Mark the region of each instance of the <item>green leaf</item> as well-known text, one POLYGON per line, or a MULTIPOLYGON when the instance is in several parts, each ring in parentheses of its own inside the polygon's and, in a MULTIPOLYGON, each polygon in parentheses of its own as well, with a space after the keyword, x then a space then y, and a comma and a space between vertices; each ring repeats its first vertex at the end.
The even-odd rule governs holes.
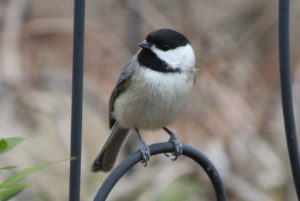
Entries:
MULTIPOLYGON (((1 189, 10 189, 23 187, 25 184, 20 184, 6 185, 2 185, 1 183, 0 188, 1 189)), ((26 184, 26 186, 29 186, 31 184, 26 184)))
POLYGON ((10 138, 2 139, 0 142, 0 154, 2 154, 10 150, 24 140, 24 138, 22 137, 12 137, 10 138), (1 142, 2 143, 5 143, 3 144, 2 145, 4 147, 1 147, 1 142), (4 145, 6 143, 6 146, 4 145))
POLYGON ((5 139, 0 139, 0 153, 6 149, 8 145, 8 144, 5 139))
POLYGON ((17 168, 19 166, 9 166, 5 167, 1 167, 0 170, 4 170, 17 168))
POLYGON ((23 191, 28 185, 29 184, 22 184, 20 185, 19 186, 19 187, 8 189, 0 192, 0 201, 6 201, 14 197, 23 191))
POLYGON ((0 175, 1 175, 3 170, 13 169, 19 167, 17 166, 8 166, 6 167, 1 167, 0 170, 0 175))
POLYGON ((45 162, 32 167, 24 170, 16 174, 10 178, 9 178, 2 183, 2 185, 11 185, 21 180, 27 176, 46 167, 56 163, 64 162, 65 161, 73 160, 75 158, 67 158, 67 159, 55 161, 49 162, 45 162))

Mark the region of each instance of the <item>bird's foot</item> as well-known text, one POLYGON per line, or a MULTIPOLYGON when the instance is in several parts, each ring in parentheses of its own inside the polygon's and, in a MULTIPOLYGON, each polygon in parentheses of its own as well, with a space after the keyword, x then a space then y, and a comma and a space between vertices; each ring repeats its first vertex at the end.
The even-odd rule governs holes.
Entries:
POLYGON ((142 138, 137 128, 136 130, 139 137, 139 148, 142 155, 142 162, 141 162, 145 168, 147 166, 148 162, 150 159, 150 152, 149 148, 142 138))
MULTIPOLYGON (((175 148, 174 154, 173 152, 171 155, 174 156, 170 159, 174 161, 177 160, 178 157, 182 155, 183 150, 183 146, 180 140, 172 131, 165 127, 162 128, 170 135, 169 143, 170 142, 171 142, 174 144, 175 148)), ((167 153, 164 154, 168 157, 169 157, 171 156, 167 153)))
POLYGON ((142 162, 143 166, 145 166, 146 167, 148 162, 150 159, 150 152, 149 148, 143 140, 140 140, 139 144, 139 148, 141 152, 142 156, 142 162))

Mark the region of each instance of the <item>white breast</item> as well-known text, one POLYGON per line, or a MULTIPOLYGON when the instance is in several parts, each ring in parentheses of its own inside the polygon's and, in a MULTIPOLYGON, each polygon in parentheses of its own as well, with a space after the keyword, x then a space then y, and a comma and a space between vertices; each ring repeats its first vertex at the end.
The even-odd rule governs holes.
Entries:
POLYGON ((193 77, 193 73, 189 72, 179 73, 163 73, 151 70, 152 69, 143 68, 132 77, 132 83, 128 89, 119 96, 115 102, 113 115, 120 124, 128 128, 136 128, 148 130, 154 130, 159 129, 174 122, 186 104, 188 96, 192 87, 194 81, 193 77))

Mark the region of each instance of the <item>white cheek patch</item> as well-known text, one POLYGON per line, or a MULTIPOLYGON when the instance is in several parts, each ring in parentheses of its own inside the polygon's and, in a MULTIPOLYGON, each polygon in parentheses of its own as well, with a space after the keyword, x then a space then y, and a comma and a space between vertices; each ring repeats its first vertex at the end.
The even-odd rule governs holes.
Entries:
POLYGON ((187 70, 194 67, 195 65, 195 55, 193 50, 190 44, 186 44, 188 45, 178 47, 175 49, 170 50, 166 51, 161 50, 156 47, 157 46, 152 46, 151 49, 157 56, 159 58, 167 63, 172 68, 179 68, 183 70, 187 70))

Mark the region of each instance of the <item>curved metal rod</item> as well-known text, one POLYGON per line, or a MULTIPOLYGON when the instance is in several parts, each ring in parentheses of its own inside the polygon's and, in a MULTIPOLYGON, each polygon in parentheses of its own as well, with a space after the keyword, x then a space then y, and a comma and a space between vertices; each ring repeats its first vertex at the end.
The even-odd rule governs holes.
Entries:
POLYGON ((282 104, 286 135, 291 167, 298 199, 300 201, 300 160, 295 121, 294 115, 291 82, 290 62, 289 45, 289 0, 279 0, 279 25, 278 29, 279 33, 279 56, 280 66, 281 86, 282 104))
MULTIPOLYGON (((213 185, 217 199, 217 201, 227 201, 225 189, 219 173, 207 157, 197 150, 187 145, 183 145, 183 155, 187 156, 197 162, 205 171, 209 177, 213 185)), ((140 151, 136 151, 123 160, 113 171, 106 179, 97 193, 93 201, 105 201, 114 186, 118 181, 129 169, 142 160, 142 156, 140 151)), ((149 146, 151 156, 157 154, 174 152, 175 146, 170 142, 161 143, 155 144, 149 146)))

